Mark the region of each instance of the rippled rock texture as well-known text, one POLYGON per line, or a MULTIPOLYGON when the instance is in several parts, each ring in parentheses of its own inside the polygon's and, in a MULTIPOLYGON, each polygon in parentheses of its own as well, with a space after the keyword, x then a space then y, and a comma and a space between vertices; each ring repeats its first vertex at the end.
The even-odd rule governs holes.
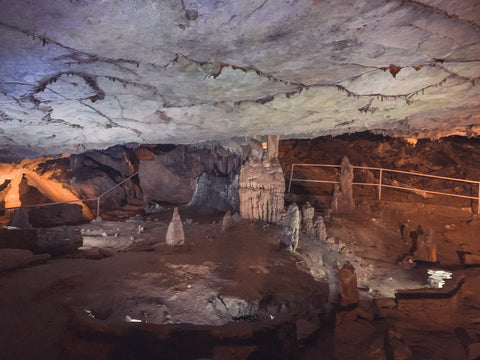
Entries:
POLYGON ((404 136, 437 137, 453 134, 474 135, 480 133, 479 88, 477 84, 480 72, 480 5, 474 0, 454 2, 446 0, 350 0, 322 1, 256 0, 247 2, 120 0, 115 2, 43 0, 37 2, 0 0, 0 147, 4 157, 22 157, 43 154, 74 153, 126 143, 192 143, 243 136, 278 134, 284 138, 300 138, 347 133, 367 130, 404 136))

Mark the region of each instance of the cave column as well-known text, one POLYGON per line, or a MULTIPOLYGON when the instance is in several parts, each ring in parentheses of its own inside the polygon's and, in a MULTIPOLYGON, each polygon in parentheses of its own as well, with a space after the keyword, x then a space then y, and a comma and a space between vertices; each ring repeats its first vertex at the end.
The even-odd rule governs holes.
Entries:
POLYGON ((285 213, 284 206, 285 178, 282 169, 277 157, 278 153, 278 136, 269 136, 268 151, 267 156, 264 156, 262 146, 260 142, 252 139, 250 142, 250 151, 247 162, 241 168, 239 185, 240 213, 243 218, 250 220, 260 220, 275 223, 280 223, 283 215, 285 213))

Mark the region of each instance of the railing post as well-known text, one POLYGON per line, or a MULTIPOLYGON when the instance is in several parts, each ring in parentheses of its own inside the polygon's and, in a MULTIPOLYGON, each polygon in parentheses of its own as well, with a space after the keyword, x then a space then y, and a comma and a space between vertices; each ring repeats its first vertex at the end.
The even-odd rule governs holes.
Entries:
POLYGON ((290 193, 292 180, 293 176, 293 174, 294 164, 292 163, 291 169, 291 173, 289 182, 288 191, 286 192, 290 193))
POLYGON ((383 169, 380 169, 379 172, 379 177, 378 194, 378 200, 381 200, 382 192, 382 184, 383 178, 382 180, 383 174, 383 169))
POLYGON ((478 192, 477 211, 476 210, 477 216, 480 212, 480 182, 478 182, 478 192))
POLYGON ((101 197, 100 195, 97 199, 97 212, 96 221, 100 221, 102 220, 100 214, 100 201, 101 197))

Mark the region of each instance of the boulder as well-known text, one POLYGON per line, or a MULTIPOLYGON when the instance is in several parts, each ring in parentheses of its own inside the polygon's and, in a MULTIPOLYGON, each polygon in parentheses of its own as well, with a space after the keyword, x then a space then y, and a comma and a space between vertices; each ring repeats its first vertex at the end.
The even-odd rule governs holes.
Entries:
POLYGON ((284 220, 284 224, 282 234, 281 243, 280 241, 281 246, 286 248, 291 251, 295 250, 298 244, 299 235, 300 231, 300 224, 301 218, 299 209, 297 205, 294 203, 289 206, 284 220))
POLYGON ((166 241, 167 245, 173 246, 184 245, 184 234, 183 225, 180 217, 178 212, 178 208, 176 206, 173 213, 172 219, 168 227, 166 237, 166 241))
POLYGON ((48 253, 54 256, 65 255, 76 251, 80 247, 82 246, 83 240, 80 230, 69 227, 43 228, 38 229, 37 241, 38 251, 44 253, 48 253))
POLYGON ((186 145, 179 145, 150 159, 140 160, 139 171, 140 185, 143 191, 144 200, 145 204, 156 203, 183 204, 190 203, 191 206, 204 207, 225 211, 229 210, 236 211, 238 207, 238 177, 241 160, 241 155, 232 152, 218 145, 200 146, 186 145))
POLYGON ((49 227, 65 225, 76 225, 85 222, 82 212, 82 206, 75 204, 55 204, 57 205, 46 206, 35 208, 31 208, 28 215, 32 226, 37 227, 49 227))
POLYGON ((196 180, 196 186, 189 206, 201 209, 212 209, 220 211, 239 211, 239 202, 240 202, 238 193, 239 183, 239 178, 238 174, 232 172, 231 174, 225 177, 221 177, 203 172, 196 180))
POLYGON ((35 251, 37 250, 37 230, 33 229, 22 229, 7 227, 0 227, 0 248, 21 249, 35 251))
POLYGON ((27 211, 23 208, 16 208, 13 213, 12 217, 10 218, 10 222, 9 226, 15 227, 23 229, 28 229, 32 228, 32 227, 29 221, 29 217, 27 211))
POLYGON ((51 257, 47 254, 34 255, 31 251, 27 250, 17 249, 0 249, 0 272, 14 269, 30 265, 42 263, 48 260, 51 257))

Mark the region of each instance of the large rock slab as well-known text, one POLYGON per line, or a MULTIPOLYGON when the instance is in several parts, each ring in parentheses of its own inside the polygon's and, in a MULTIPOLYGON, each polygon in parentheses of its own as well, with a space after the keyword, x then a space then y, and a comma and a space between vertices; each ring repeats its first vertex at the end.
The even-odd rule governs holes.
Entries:
POLYGON ((0 249, 0 272, 28 266, 28 265, 41 263, 47 261, 51 256, 47 254, 34 255, 31 251, 27 250, 15 249, 0 249))
POLYGON ((37 227, 50 227, 64 225, 76 225, 85 222, 82 212, 82 208, 80 205, 72 204, 55 204, 57 205, 46 206, 35 208, 31 208, 29 212, 29 219, 32 226, 37 227))
POLYGON ((0 227, 0 248, 8 248, 21 249, 35 251, 37 248, 37 230, 31 229, 23 229, 7 227, 0 227))

